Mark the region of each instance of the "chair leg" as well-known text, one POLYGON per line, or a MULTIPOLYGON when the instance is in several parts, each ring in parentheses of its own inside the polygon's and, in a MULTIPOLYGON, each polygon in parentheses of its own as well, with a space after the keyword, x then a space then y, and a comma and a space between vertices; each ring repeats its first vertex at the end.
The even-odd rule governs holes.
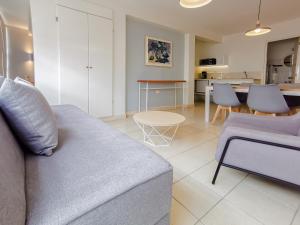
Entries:
POLYGON ((227 114, 227 109, 229 108, 225 107, 222 107, 222 121, 225 121, 227 114))
POLYGON ((215 185, 216 180, 220 171, 221 165, 222 167, 222 163, 221 160, 218 164, 217 168, 214 175, 212 182, 213 185, 215 185))
POLYGON ((292 107, 288 113, 289 117, 290 116, 297 114, 297 108, 296 107, 292 107))
POLYGON ((221 110, 221 106, 219 104, 217 108, 217 109, 214 115, 213 119, 211 123, 214 124, 215 124, 216 121, 218 117, 221 110))
POLYGON ((239 106, 235 108, 236 110, 236 112, 240 113, 241 111, 241 106, 239 106))

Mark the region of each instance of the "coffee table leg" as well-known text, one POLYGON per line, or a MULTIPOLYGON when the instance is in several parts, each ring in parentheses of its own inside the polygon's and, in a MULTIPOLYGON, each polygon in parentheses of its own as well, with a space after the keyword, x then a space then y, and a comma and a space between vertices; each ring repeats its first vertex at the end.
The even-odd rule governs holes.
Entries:
POLYGON ((138 126, 142 131, 144 136, 144 142, 152 146, 157 147, 166 147, 170 146, 178 130, 179 126, 180 125, 164 127, 158 126, 160 127, 151 126, 147 126, 136 121, 135 121, 138 126), (156 144, 153 138, 157 137, 165 144, 156 144), (170 136, 166 133, 171 132, 170 136), (170 130, 175 129, 172 131, 170 130), (164 130, 159 130, 162 129, 164 130))

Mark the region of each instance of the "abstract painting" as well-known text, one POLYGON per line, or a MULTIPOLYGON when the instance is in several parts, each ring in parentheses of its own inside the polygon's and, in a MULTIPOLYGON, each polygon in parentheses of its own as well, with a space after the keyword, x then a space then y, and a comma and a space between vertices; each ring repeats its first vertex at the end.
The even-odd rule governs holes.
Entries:
POLYGON ((146 36, 145 41, 145 64, 149 66, 151 66, 172 67, 172 42, 152 37, 146 36))

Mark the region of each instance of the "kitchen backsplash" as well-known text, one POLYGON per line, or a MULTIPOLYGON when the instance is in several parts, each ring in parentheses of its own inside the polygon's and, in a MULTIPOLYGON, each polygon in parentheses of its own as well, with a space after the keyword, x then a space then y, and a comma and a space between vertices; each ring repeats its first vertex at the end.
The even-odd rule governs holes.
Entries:
MULTIPOLYGON (((213 72, 209 73, 208 71, 208 79, 244 79, 246 78, 246 74, 243 72, 231 72, 225 73, 217 72, 213 72)), ((261 72, 247 72, 247 78, 252 79, 259 79, 261 80, 263 76, 263 73, 261 72)), ((202 75, 198 75, 200 79, 200 77, 202 75)))

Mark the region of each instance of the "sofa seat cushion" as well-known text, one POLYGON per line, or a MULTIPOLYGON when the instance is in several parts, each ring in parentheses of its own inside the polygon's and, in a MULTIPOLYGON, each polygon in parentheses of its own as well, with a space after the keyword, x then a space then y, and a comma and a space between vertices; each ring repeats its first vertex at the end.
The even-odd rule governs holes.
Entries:
POLYGON ((36 225, 81 224, 114 225, 118 224, 127 225, 151 225, 156 223, 168 213, 171 199, 172 169, 168 163, 143 145, 134 141, 100 121, 89 116, 74 106, 54 106, 53 110, 56 117, 59 130, 59 144, 55 154, 49 158, 32 155, 26 155, 27 208, 27 225, 36 225))
POLYGON ((0 178, 0 225, 24 225, 25 223, 26 202, 25 197, 25 174, 24 157, 23 153, 10 129, 4 119, 0 112, 0 178))

